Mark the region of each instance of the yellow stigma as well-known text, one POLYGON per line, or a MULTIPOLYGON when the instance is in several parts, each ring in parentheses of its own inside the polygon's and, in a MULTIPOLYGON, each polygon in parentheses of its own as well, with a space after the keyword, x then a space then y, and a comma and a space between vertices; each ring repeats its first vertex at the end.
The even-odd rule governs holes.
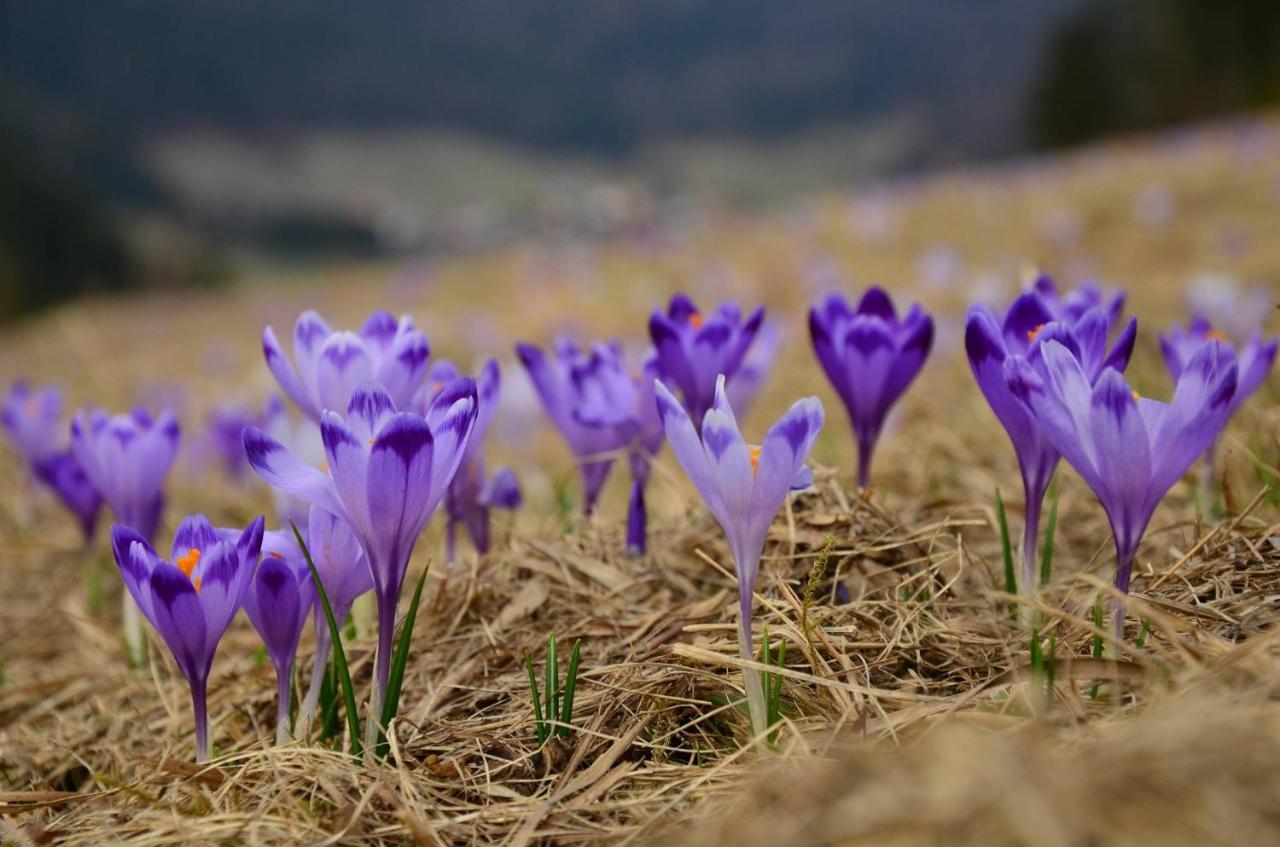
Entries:
POLYGON ((1036 326, 1033 330, 1028 330, 1026 334, 1029 342, 1035 340, 1043 329, 1046 324, 1042 323, 1036 326))
POLYGON ((759 446, 749 446, 749 456, 753 472, 753 474, 758 472, 758 467, 762 448, 759 446))
POLYGON ((696 329, 698 329, 702 327, 705 321, 704 316, 699 312, 694 311, 688 317, 689 324, 696 329))
POLYGON ((1135 403, 1141 399, 1139 394, 1136 390, 1132 390, 1131 393, 1133 399, 1135 403))
POLYGON ((201 554, 200 550, 193 547, 184 555, 177 557, 175 563, 189 579, 199 562, 201 554))

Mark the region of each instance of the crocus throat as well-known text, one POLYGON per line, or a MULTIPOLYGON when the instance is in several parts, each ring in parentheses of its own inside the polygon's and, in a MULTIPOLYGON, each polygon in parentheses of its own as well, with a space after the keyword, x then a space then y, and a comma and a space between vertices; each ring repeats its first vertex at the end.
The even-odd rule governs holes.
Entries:
POLYGON ((701 313, 694 311, 688 317, 688 323, 695 329, 699 329, 703 326, 705 319, 701 313))
POLYGON ((1033 329, 1026 332, 1028 342, 1034 341, 1042 331, 1045 325, 1044 323, 1040 323, 1033 329))
POLYGON ((758 473, 758 468, 762 446, 751 445, 753 446, 749 446, 749 456, 752 468, 754 474, 758 473))

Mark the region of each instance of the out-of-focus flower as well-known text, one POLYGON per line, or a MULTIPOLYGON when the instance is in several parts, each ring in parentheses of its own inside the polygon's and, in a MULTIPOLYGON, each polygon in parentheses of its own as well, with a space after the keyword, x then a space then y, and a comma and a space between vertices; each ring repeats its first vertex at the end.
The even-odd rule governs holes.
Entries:
POLYGON ((74 453, 68 449, 51 454, 38 462, 34 470, 36 477, 50 488, 75 518, 87 548, 92 542, 102 499, 101 495, 85 473, 74 453))
POLYGON ((1025 504, 1021 589, 1024 594, 1034 594, 1039 523, 1044 496, 1060 457, 1057 449, 1022 403, 1010 391, 1004 373, 1005 360, 1012 356, 1034 356, 1046 339, 1057 338, 1079 357, 1085 372, 1093 381, 1108 367, 1123 371, 1131 355, 1136 335, 1136 321, 1131 318, 1108 351, 1108 336, 1116 311, 1115 300, 1103 307, 1101 296, 1090 292, 1075 292, 1064 299, 1047 299, 1035 288, 1016 299, 1001 322, 987 306, 973 306, 967 315, 965 343, 971 370, 990 407, 1006 431, 1016 453, 1023 484, 1025 504), (1085 301, 1095 305, 1084 309, 1085 301))
POLYGON ((398 411, 389 393, 379 384, 367 382, 353 390, 345 418, 327 410, 320 425, 331 475, 298 460, 277 442, 253 427, 244 432, 247 457, 254 470, 272 485, 294 493, 325 510, 345 518, 354 530, 372 572, 379 614, 379 638, 375 669, 375 716, 381 713, 389 672, 396 608, 410 557, 417 540, 439 504, 462 459, 477 413, 476 385, 471 379, 458 379, 439 394, 425 416, 398 411))
POLYGON ((358 332, 332 331, 316 311, 306 311, 300 315, 295 325, 292 364, 285 354, 270 326, 263 332, 263 350, 266 363, 285 394, 314 422, 321 423, 323 411, 343 411, 358 385, 370 380, 382 385, 398 408, 408 408, 428 370, 429 346, 425 335, 416 329, 408 315, 398 319, 384 310, 372 313, 358 332))
MULTIPOLYGON (((129 527, 150 543, 157 531, 164 503, 164 484, 178 451, 180 430, 176 417, 167 411, 154 421, 144 410, 113 416, 100 409, 78 413, 71 422, 71 445, 74 454, 88 480, 110 506, 117 523, 129 527)), ((136 665, 142 661, 144 647, 137 605, 127 596, 123 600, 124 630, 131 658, 136 665)))
POLYGON ((272 395, 261 410, 255 410, 243 405, 228 406, 212 410, 207 416, 205 437, 203 446, 216 460, 228 477, 234 481, 241 481, 249 467, 245 458, 242 434, 244 429, 250 425, 267 431, 275 419, 283 414, 283 403, 278 396, 272 395))
POLYGON ((846 407, 856 436, 859 459, 858 480, 860 487, 867 487, 873 451, 888 413, 919 372, 931 350, 934 334, 933 320, 915 303, 900 321, 890 297, 881 288, 871 287, 853 309, 840 295, 831 295, 820 305, 810 309, 809 324, 813 347, 821 366, 846 407))
POLYGON ((14 447, 29 469, 33 470, 40 462, 59 450, 62 446, 65 432, 61 424, 62 392, 57 386, 49 385, 34 388, 24 381, 16 381, 11 387, 0 410, 0 421, 14 447))
POLYGON ((113 553, 129 593, 171 651, 190 688, 194 715, 197 762, 207 761, 209 753, 206 700, 207 681, 219 640, 243 603, 258 561, 263 534, 263 519, 260 515, 243 531, 215 529, 203 515, 192 515, 183 520, 175 533, 171 560, 161 559, 141 533, 118 523, 111 530, 113 553))
POLYGON ((290 706, 293 672, 298 644, 316 593, 314 582, 304 556, 290 530, 264 533, 261 547, 263 559, 252 579, 244 600, 246 615, 263 640, 276 672, 277 686, 277 745, 287 742, 290 736, 290 706))
MULTIPOLYGON (((496 411, 500 387, 500 371, 496 360, 488 360, 475 378, 478 404, 476 417, 462 462, 449 487, 445 498, 446 528, 446 559, 451 564, 456 561, 456 535, 458 526, 465 526, 475 548, 482 555, 488 552, 490 545, 490 508, 517 508, 521 499, 518 484, 511 470, 503 469, 501 498, 496 502, 491 498, 490 486, 493 481, 486 478, 483 442, 496 411), (514 499, 509 489, 514 486, 514 499)), ((442 360, 433 365, 428 379, 415 400, 415 407, 424 412, 439 393, 462 376, 450 361, 442 360)))
MULTIPOLYGON (((753 591, 767 532, 790 491, 809 487, 814 479, 805 462, 825 419, 822 404, 815 396, 798 401, 769 429, 760 447, 749 446, 744 440, 726 396, 724 377, 718 378, 712 408, 705 413, 700 434, 673 394, 660 382, 655 383, 657 407, 673 452, 725 533, 734 558, 739 587, 740 615, 740 655, 749 662, 754 660, 751 625, 753 591)), ((764 695, 758 675, 751 669, 746 670, 746 687, 753 730, 758 734, 767 730, 764 695)))
MULTIPOLYGON (((1217 437, 1229 414, 1236 389, 1237 365, 1233 353, 1215 341, 1201 348, 1183 371, 1170 404, 1138 397, 1118 370, 1107 367, 1094 384, 1077 354, 1058 340, 1048 340, 1040 347, 1038 361, 1014 355, 1003 364, 1010 390, 1026 408, 1042 431, 1097 495, 1110 522, 1117 558, 1116 589, 1127 595, 1135 555, 1154 510, 1163 497, 1217 437)), ((1116 638, 1123 638, 1124 606, 1118 603, 1115 615, 1116 638)))
POLYGON ((1218 273, 1204 273, 1194 276, 1188 283, 1186 297, 1187 311, 1194 315, 1203 315, 1208 322, 1228 338, 1237 342, 1263 332, 1268 317, 1275 312, 1276 302, 1268 287, 1261 285, 1245 286, 1229 275, 1218 273))
POLYGON ((713 401, 717 377, 723 374, 730 385, 734 382, 764 321, 764 307, 758 307, 744 320, 739 306, 731 302, 722 303, 709 314, 703 314, 688 296, 678 293, 671 300, 666 311, 654 310, 648 327, 657 356, 657 369, 661 379, 680 392, 693 419, 700 422, 713 401))

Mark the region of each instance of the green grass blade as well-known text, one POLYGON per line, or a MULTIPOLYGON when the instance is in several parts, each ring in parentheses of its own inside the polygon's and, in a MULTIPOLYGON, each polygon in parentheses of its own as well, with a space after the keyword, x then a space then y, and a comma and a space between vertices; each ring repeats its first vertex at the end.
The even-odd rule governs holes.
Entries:
POLYGON ((1040 575, 1040 586, 1046 586, 1050 580, 1052 564, 1055 532, 1058 515, 1059 499, 1058 485, 1055 481, 1052 485, 1052 496, 1050 512, 1047 525, 1042 557, 1040 575))
POLYGON ((548 724, 548 734, 555 734, 557 729, 553 724, 558 720, 559 704, 559 685, 558 660, 555 637, 553 633, 548 638, 545 663, 544 695, 546 699, 546 708, 544 713, 548 724))
MULTIPOLYGON (((997 487, 996 491, 997 519, 1002 547, 1006 592, 1012 596, 1017 594, 1017 585, 1013 555, 1005 509, 1001 493, 997 487)), ((1010 603, 1009 612, 1016 618, 1017 608, 1015 603, 1010 603)))
POLYGON ((335 736, 339 732, 338 711, 338 705, 340 697, 339 686, 337 682, 336 660, 331 651, 330 660, 326 664, 326 668, 321 687, 320 706, 322 718, 319 740, 325 741, 335 736))
MULTIPOLYGON (((781 721, 781 699, 783 683, 783 677, 781 673, 773 673, 773 685, 771 693, 770 714, 771 727, 781 721)), ((784 637, 779 644, 776 667, 782 669, 785 665, 787 643, 784 637)))
MULTIPOLYGON (((1103 625, 1103 602, 1100 594, 1096 599, 1093 612, 1093 623, 1096 629, 1101 629, 1103 625)), ((1094 634, 1092 644, 1092 658, 1101 658, 1103 654, 1104 642, 1102 636, 1094 634)), ((1096 699, 1099 689, 1099 683, 1095 681, 1090 690, 1090 699, 1096 699)))
POLYGON ((325 590, 308 548, 295 524, 290 522, 295 538, 304 556, 314 581, 317 592, 322 604, 332 641, 332 649, 345 703, 346 719, 350 736, 351 754, 355 757, 360 757, 361 745, 355 696, 338 626, 325 590))
POLYGON ((1053 696, 1055 688, 1056 658, 1056 632, 1050 637, 1049 648, 1049 652, 1046 661, 1046 705, 1051 707, 1053 700, 1053 696))
POLYGON ((530 653, 526 649, 525 656, 525 662, 528 675, 535 720, 535 733, 540 744, 546 741, 546 730, 536 677, 533 667, 530 653))
POLYGON ((567 737, 571 729, 571 721, 576 688, 576 683, 580 659, 580 639, 576 639, 572 648, 569 666, 566 675, 564 686, 564 699, 562 707, 560 720, 562 725, 559 733, 561 737, 567 737))
POLYGON ((407 614, 404 619, 399 640, 396 645, 388 678, 388 685, 382 712, 376 754, 383 757, 389 751, 384 732, 397 712, 412 635, 428 570, 424 569, 416 585, 407 614))
POLYGON ((1150 631, 1150 619, 1143 619, 1141 626, 1135 645, 1139 649, 1143 648, 1150 631))

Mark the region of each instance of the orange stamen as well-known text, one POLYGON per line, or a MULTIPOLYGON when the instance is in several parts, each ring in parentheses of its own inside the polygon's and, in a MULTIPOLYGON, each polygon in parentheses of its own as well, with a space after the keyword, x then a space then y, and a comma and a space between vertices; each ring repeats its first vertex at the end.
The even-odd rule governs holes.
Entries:
POLYGON ((195 577, 192 582, 193 582, 193 586, 197 594, 201 592, 202 580, 200 577, 195 577))
POLYGON ((268 554, 269 556, 278 560, 283 560, 283 555, 278 552, 274 551, 270 551, 268 554))
POLYGON ((1212 330, 1207 333, 1207 339, 1226 343, 1228 340, 1224 334, 1216 330, 1212 330))
POLYGON ((1043 329, 1045 325, 1045 323, 1038 324, 1033 330, 1027 330, 1027 338, 1029 342, 1035 340, 1043 329))
POLYGON ((189 548, 188 552, 184 555, 177 557, 175 563, 181 569, 185 576, 190 578, 199 562, 201 554, 200 550, 196 548, 189 548))
POLYGON ((695 311, 688 316, 688 323, 696 329, 698 329, 702 327, 705 321, 704 316, 699 312, 695 311))
POLYGON ((749 446, 749 456, 753 472, 753 473, 757 473, 762 448, 759 446, 749 446))
POLYGON ((441 380, 434 380, 432 387, 433 393, 437 393, 441 391, 444 385, 441 380))
POLYGON ((1135 403, 1141 399, 1139 394, 1136 390, 1132 390, 1131 393, 1133 399, 1135 403))

